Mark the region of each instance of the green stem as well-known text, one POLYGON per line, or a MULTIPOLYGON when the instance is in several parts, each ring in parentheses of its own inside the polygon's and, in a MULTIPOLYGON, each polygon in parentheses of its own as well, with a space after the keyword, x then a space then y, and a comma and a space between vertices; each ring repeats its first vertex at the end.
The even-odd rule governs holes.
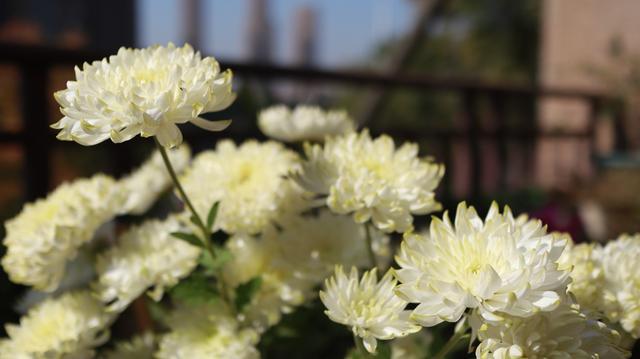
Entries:
POLYGON ((208 239, 210 235, 210 232, 200 217, 192 203, 183 188, 169 159, 166 149, 154 138, 157 147, 162 157, 164 163, 174 184, 178 191, 182 200, 186 205, 192 214, 196 223, 195 224, 203 231, 203 235, 208 239))
MULTIPOLYGON (((195 224, 199 227, 203 235, 202 241, 206 250, 209 252, 213 259, 217 257, 215 249, 211 242, 211 231, 205 224, 200 217, 181 184, 171 163, 166 149, 154 138, 157 147, 160 153, 164 163, 174 184, 178 191, 182 200, 192 214, 194 219, 195 224)), ((235 310, 228 295, 221 271, 218 271, 218 279, 217 277, 218 288, 223 298, 228 304, 231 309, 235 310)))
POLYGON ((370 259, 371 265, 374 268, 378 268, 378 265, 375 253, 373 247, 372 239, 369 226, 366 222, 364 225, 366 237, 366 243, 368 254, 370 259))
POLYGON ((469 338, 469 334, 465 330, 461 330, 454 334, 448 341, 445 345, 432 359, 444 359, 448 353, 456 347, 459 342, 467 338, 469 338))

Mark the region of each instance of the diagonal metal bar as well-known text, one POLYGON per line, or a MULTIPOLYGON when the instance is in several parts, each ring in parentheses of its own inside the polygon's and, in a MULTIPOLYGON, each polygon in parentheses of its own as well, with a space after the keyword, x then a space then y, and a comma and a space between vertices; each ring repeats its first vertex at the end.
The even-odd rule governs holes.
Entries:
MULTIPOLYGON (((419 48, 419 46, 426 30, 446 1, 447 0, 421 0, 418 5, 419 9, 419 14, 411 31, 409 36, 403 43, 389 63, 385 72, 389 75, 396 75, 400 74, 410 61, 419 48)), ((378 87, 367 93, 363 102, 362 109, 358 121, 359 125, 363 126, 371 122, 383 107, 386 98, 388 93, 387 89, 383 87, 378 87)))

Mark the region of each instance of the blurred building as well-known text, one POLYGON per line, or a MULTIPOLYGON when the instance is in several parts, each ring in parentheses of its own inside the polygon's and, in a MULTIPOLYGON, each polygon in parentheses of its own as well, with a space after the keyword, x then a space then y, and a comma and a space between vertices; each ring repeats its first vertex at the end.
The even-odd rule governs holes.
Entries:
POLYGON ((251 0, 249 10, 247 34, 247 48, 248 58, 253 61, 260 62, 270 62, 272 59, 272 50, 273 46, 272 39, 272 28, 269 17, 269 0, 251 0))
POLYGON ((297 11, 294 18, 295 26, 295 30, 293 33, 293 60, 298 65, 305 66, 309 66, 313 64, 316 58, 317 26, 317 15, 315 9, 309 6, 302 6, 297 11))
MULTIPOLYGON (((605 113, 600 114, 595 128, 596 140, 595 147, 597 156, 602 159, 596 176, 593 160, 590 156, 590 144, 587 139, 547 138, 539 140, 537 151, 537 181, 546 188, 556 188, 578 196, 578 201, 593 201, 601 206, 608 232, 603 237, 610 238, 624 231, 636 231, 640 229, 640 217, 637 210, 640 198, 637 186, 640 173, 640 161, 631 154, 640 150, 640 86, 638 82, 640 67, 640 0, 544 0, 541 18, 541 35, 539 81, 543 87, 568 87, 599 91, 624 98, 627 111, 620 122, 615 120, 605 113)), ((539 127, 546 131, 589 131, 588 118, 591 112, 587 101, 564 99, 543 99, 538 104, 539 127)))
MULTIPOLYGON (((612 81, 607 81, 607 74, 622 73, 624 64, 614 54, 621 51, 632 54, 640 55, 640 23, 637 18, 640 13, 640 2, 636 0, 544 0, 541 20, 541 35, 539 81, 542 87, 566 87, 605 91, 614 94, 612 81)), ((537 172, 539 183, 546 187, 561 186, 571 186, 575 180, 588 178, 593 174, 592 162, 589 156, 588 140, 578 139, 555 138, 541 140, 538 147, 537 172)), ((538 104, 539 124, 542 129, 548 131, 587 131, 589 107, 585 101, 566 99, 544 99, 538 104)), ((611 143, 606 138, 606 133, 612 132, 611 122, 605 120, 598 123, 597 133, 605 136, 599 139, 598 150, 604 153, 611 151, 611 143)), ((632 117, 623 132, 632 147, 638 145, 637 133, 639 129, 636 118, 632 117)))

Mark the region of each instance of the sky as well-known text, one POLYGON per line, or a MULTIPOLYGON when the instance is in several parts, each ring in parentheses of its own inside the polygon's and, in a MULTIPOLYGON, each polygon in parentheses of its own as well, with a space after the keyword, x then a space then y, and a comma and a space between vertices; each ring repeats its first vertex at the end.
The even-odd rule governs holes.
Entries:
MULTIPOLYGON (((414 17, 414 6, 410 0, 269 0, 269 14, 273 30, 274 44, 274 62, 286 64, 292 62, 292 47, 294 27, 294 15, 301 6, 310 6, 315 9, 318 16, 317 65, 323 67, 336 67, 358 62, 366 59, 380 42, 398 38, 410 28, 414 17)), ((246 42, 251 0, 201 0, 201 50, 223 60, 244 60, 247 53, 246 42)), ((184 16, 181 6, 182 0, 138 0, 137 45, 144 46, 172 41, 178 44, 184 42, 184 16)))

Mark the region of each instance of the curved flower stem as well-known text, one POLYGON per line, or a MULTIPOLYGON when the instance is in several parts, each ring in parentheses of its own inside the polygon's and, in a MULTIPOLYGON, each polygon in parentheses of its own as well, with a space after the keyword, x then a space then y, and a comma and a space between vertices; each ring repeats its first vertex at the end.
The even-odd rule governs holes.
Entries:
POLYGON ((164 163, 174 184, 177 189, 179 193, 181 198, 194 217, 195 224, 203 231, 203 235, 208 238, 205 242, 208 242, 210 232, 198 214, 190 200, 179 181, 175 171, 171 163, 166 150, 154 137, 155 142, 158 149, 162 157, 164 163))
POLYGON ((449 352, 455 348, 458 343, 465 339, 469 338, 470 335, 465 330, 461 330, 455 334, 449 339, 445 345, 433 358, 436 359, 444 359, 449 352))
MULTIPOLYGON (((199 227, 203 235, 202 241, 205 248, 213 258, 217 257, 216 251, 211 242, 211 230, 207 227, 198 214, 189 198, 183 188, 169 159, 166 149, 154 138, 157 147, 160 153, 164 163, 174 184, 178 191, 182 200, 192 214, 194 219, 194 223, 199 227)), ((233 310, 233 306, 227 293, 227 289, 220 272, 219 271, 217 280, 220 293, 231 309, 233 310)))
POLYGON ((368 223, 365 223, 364 225, 366 237, 366 243, 368 254, 370 259, 371 265, 374 268, 378 268, 378 265, 375 253, 373 247, 372 239, 370 231, 370 227, 368 223))

